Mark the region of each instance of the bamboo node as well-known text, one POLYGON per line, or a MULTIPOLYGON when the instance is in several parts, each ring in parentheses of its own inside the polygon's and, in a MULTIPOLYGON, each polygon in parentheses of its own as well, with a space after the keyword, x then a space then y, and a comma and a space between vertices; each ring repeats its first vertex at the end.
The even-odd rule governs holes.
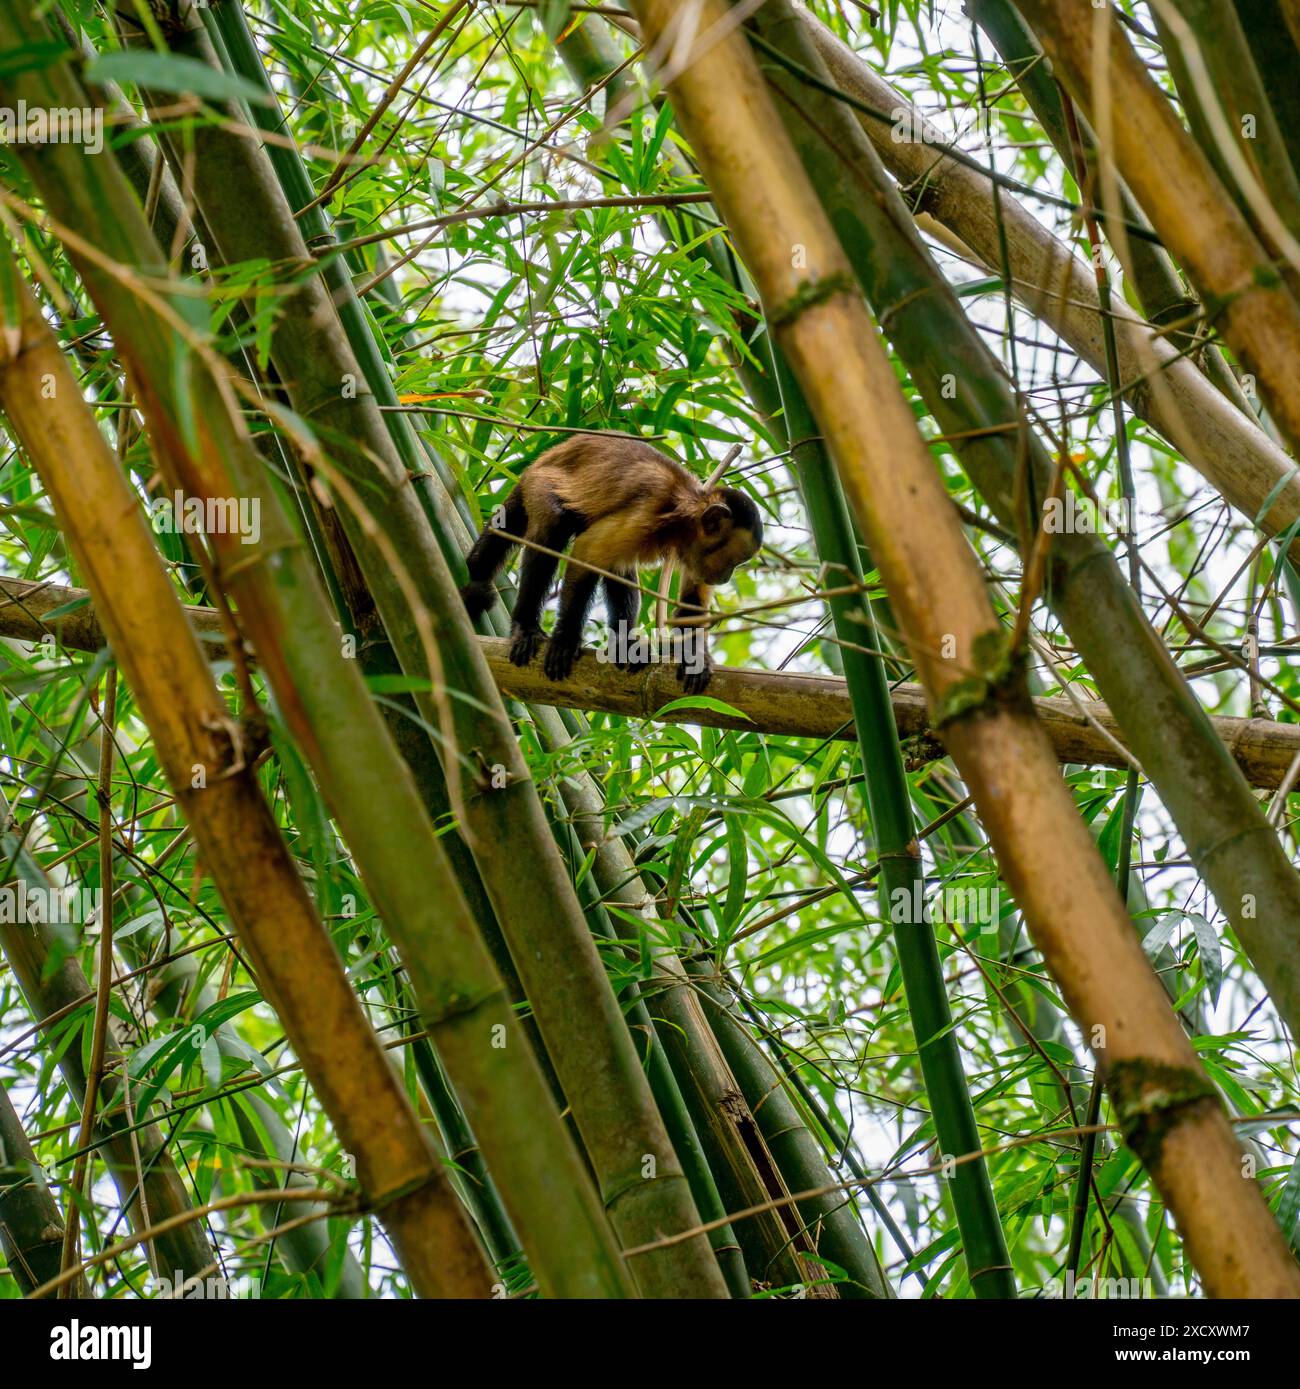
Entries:
POLYGON ((786 325, 808 309, 824 302, 840 293, 853 293, 857 286, 853 276, 847 270, 803 281, 795 292, 782 304, 776 307, 768 316, 769 325, 774 328, 786 325))
POLYGON ((1184 1111, 1189 1107, 1209 1101, 1217 1103, 1217 1092, 1207 1077, 1194 1066, 1178 1066, 1144 1058, 1130 1058, 1117 1061, 1107 1070, 1106 1081, 1125 1140, 1149 1168, 1158 1163, 1166 1133, 1185 1117, 1184 1111))
POLYGON ((1026 702, 1022 678, 1025 655, 1013 647, 1011 634, 1000 630, 985 632, 975 639, 973 654, 975 665, 974 672, 948 686, 939 700, 932 727, 937 732, 958 719, 980 711, 994 711, 1023 707, 1026 702))

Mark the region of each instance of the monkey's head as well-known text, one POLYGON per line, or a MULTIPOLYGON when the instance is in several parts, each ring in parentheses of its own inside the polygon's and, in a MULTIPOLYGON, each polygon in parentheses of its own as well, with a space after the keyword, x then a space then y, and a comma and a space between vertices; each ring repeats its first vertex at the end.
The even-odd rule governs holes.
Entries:
POLYGON ((701 515, 697 532, 684 558, 686 565, 697 579, 711 586, 728 583, 736 567, 752 559, 760 549, 763 535, 761 515, 754 503, 745 493, 733 488, 719 488, 710 494, 708 504, 701 515))

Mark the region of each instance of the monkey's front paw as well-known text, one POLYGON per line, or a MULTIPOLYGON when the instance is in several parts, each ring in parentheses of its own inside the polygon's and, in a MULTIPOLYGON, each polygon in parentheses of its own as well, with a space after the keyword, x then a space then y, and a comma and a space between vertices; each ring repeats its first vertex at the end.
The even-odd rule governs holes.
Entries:
POLYGON ((545 675, 553 681, 561 681, 568 677, 579 655, 579 647, 557 642, 553 636, 547 646, 544 664, 545 675))
POLYGON ((701 663, 697 662, 692 666, 688 666, 686 662, 679 663, 677 673, 685 695, 701 695, 709 684, 712 676, 712 662, 707 659, 701 663))
POLYGON ((543 640, 543 633, 539 630, 528 630, 516 628, 512 631, 509 652, 509 660, 518 667, 526 667, 532 660, 543 640))

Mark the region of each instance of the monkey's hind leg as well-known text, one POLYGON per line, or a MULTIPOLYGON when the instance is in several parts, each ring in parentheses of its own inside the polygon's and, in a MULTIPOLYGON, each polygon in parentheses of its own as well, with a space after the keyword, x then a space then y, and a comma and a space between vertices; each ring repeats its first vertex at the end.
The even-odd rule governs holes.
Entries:
POLYGON ((578 656, 584 626, 600 576, 586 565, 595 562, 579 539, 567 563, 556 622, 547 648, 544 665, 546 675, 552 680, 563 680, 569 675, 578 656))
POLYGON ((608 657, 619 669, 632 670, 648 664, 649 656, 642 648, 644 643, 637 625, 640 609, 640 592, 635 586, 638 572, 633 568, 614 571, 629 582, 625 583, 605 577, 602 583, 609 628, 608 657))
POLYGON ((493 580, 504 564, 516 538, 524 536, 527 518, 521 490, 517 485, 503 503, 495 508, 485 528, 473 545, 466 558, 470 581, 461 588, 461 595, 471 619, 476 621, 490 609, 496 598, 493 580))

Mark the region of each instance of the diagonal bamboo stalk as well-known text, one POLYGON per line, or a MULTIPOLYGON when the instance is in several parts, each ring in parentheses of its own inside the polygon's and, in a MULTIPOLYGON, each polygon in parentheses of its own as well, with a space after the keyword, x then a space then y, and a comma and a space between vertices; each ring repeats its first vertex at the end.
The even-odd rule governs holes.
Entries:
MULTIPOLYGON (((1073 164, 1070 139, 1060 89, 1052 77, 1050 66, 1011 0, 967 0, 963 8, 990 37, 1038 121, 1068 168, 1073 164)), ((1200 307, 1190 294, 1163 246, 1136 237, 1127 239, 1132 283, 1147 319, 1155 325, 1170 325, 1169 339, 1180 351, 1195 349, 1194 319, 1200 307)), ((1208 344, 1193 352, 1192 358, 1239 409, 1250 412, 1250 405, 1218 348, 1208 344)), ((1149 227, 1127 187, 1119 186, 1120 207, 1127 223, 1149 227)), ((1084 126, 1090 161, 1095 151, 1095 135, 1084 126)))
MULTIPOLYGON (((859 111, 859 123, 914 210, 951 230, 990 273, 999 273, 1004 237, 1015 297, 1061 337, 1102 377, 1106 375, 1104 330, 1097 287, 1091 269, 1060 242, 1013 196, 1001 189, 995 208, 988 176, 944 154, 945 138, 915 107, 810 15, 805 21, 835 86, 886 119, 878 119, 859 111), (905 123, 915 138, 895 142, 890 113, 905 123)), ((1246 518, 1272 534, 1283 533, 1300 515, 1300 479, 1290 476, 1293 464, 1284 451, 1213 386, 1156 328, 1147 325, 1121 300, 1112 299, 1111 309, 1126 402, 1167 439, 1246 518), (1267 515, 1260 516, 1272 496, 1267 515)), ((1300 559, 1300 545, 1292 544, 1292 554, 1300 559)))
MULTIPOLYGON (((1123 30, 1106 8, 1097 9, 1083 0, 1023 0, 1019 7, 1052 61, 1056 74, 1099 133, 1103 155, 1112 159, 1165 244, 1188 275, 1243 366, 1257 378, 1261 394, 1281 432, 1294 447, 1300 447, 1300 309, 1271 256, 1224 189, 1165 96, 1146 71, 1123 30)), ((1278 237, 1285 264, 1300 275, 1286 240, 1280 219, 1269 232, 1278 237)))
MULTIPOLYGON (((1242 1177, 1241 1153, 1217 1098, 1146 961, 1118 896, 1055 768, 1047 740, 1026 708, 1012 653, 984 594, 981 576, 867 315, 851 271, 780 123, 742 36, 728 30, 726 9, 714 0, 690 9, 698 22, 688 61, 670 84, 676 111, 758 287, 774 334, 807 395, 893 603, 951 752, 973 793, 987 833, 1028 924, 1097 1056, 1128 1138, 1143 1159, 1172 1211, 1208 1290, 1214 1295, 1300 1296, 1300 1275, 1256 1186, 1242 1177)), ((667 0, 636 0, 634 7, 649 42, 666 43, 684 12, 667 0)))
POLYGON ((252 770, 245 731, 227 712, 158 559, 135 498, 106 445, 39 310, 9 263, 1 303, 5 329, 0 404, 40 474, 94 597, 109 640, 157 742, 159 758, 258 975, 343 1143, 354 1155, 369 1208, 379 1212, 418 1294, 487 1297, 491 1284, 474 1236, 410 1108, 400 1082, 375 1038, 280 838, 252 770))

